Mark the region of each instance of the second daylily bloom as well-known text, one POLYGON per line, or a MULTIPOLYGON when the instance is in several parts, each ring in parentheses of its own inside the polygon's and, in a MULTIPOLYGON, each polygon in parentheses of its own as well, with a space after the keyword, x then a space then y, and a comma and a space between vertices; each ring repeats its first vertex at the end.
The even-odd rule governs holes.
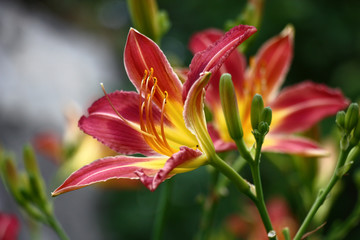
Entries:
POLYGON ((58 188, 52 194, 54 196, 92 184, 116 178, 139 178, 149 190, 154 191, 160 183, 175 174, 190 171, 206 163, 215 151, 207 130, 203 109, 203 90, 213 72, 217 71, 225 59, 238 45, 249 37, 257 30, 253 27, 240 25, 232 29, 218 41, 210 46, 204 51, 196 55, 191 63, 188 78, 192 83, 191 88, 184 88, 162 51, 153 41, 133 29, 130 30, 124 52, 124 62, 127 73, 137 92, 118 91, 108 94, 104 90, 105 96, 94 102, 88 110, 88 115, 81 118, 78 126, 84 131, 120 154, 127 154, 100 159, 80 169, 74 173, 58 188), (126 156, 126 155, 141 154, 145 157, 126 156))
MULTIPOLYGON (((254 144, 254 139, 251 133, 250 112, 252 98, 256 94, 262 95, 265 105, 272 107, 273 117, 269 133, 265 139, 263 146, 264 151, 282 152, 310 156, 324 155, 325 151, 321 149, 311 140, 293 135, 294 133, 306 130, 323 118, 334 114, 348 105, 348 101, 339 90, 331 89, 322 84, 318 84, 308 81, 279 90, 289 69, 292 58, 294 32, 292 27, 287 27, 281 34, 267 41, 261 48, 255 57, 250 60, 250 67, 246 70, 246 59, 239 51, 234 51, 224 63, 217 73, 212 76, 206 95, 207 102, 212 111, 214 120, 209 129, 217 151, 222 151, 237 148, 228 133, 220 102, 219 89, 219 80, 222 73, 231 73, 238 102, 240 116, 244 132, 244 140, 250 148, 254 144)), ((190 49, 195 53, 201 51, 224 35, 220 30, 210 29, 194 35, 190 42, 190 49)))

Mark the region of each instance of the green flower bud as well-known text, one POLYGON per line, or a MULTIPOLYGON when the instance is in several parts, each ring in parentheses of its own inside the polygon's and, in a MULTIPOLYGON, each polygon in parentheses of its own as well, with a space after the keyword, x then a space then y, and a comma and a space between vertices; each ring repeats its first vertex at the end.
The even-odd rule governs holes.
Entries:
POLYGON ((20 203, 22 199, 19 189, 20 189, 20 181, 18 173, 13 157, 12 157, 8 155, 2 154, 0 161, 0 174, 6 187, 9 192, 15 199, 17 201, 20 203))
POLYGON ((347 110, 345 117, 345 129, 349 132, 357 125, 359 116, 359 107, 357 103, 351 103, 348 109, 347 110))
POLYGON ((154 40, 154 41, 158 43, 163 35, 170 27, 170 23, 168 18, 166 12, 157 10, 158 8, 156 0, 127 0, 128 7, 134 27, 143 34, 154 40))
POLYGON ((251 106, 251 123, 252 127, 254 130, 257 129, 260 121, 260 117, 262 112, 264 108, 264 103, 261 95, 257 94, 254 95, 251 106))
POLYGON ((265 135, 269 132, 269 124, 267 122, 261 121, 263 122, 260 122, 258 126, 258 130, 260 133, 260 134, 264 136, 265 135))
POLYGON ((39 172, 38 166, 34 152, 30 145, 25 145, 23 151, 23 156, 24 160, 25 168, 29 174, 30 173, 31 173, 38 176, 39 172))
POLYGON ((360 119, 359 119, 354 129, 353 133, 353 137, 358 140, 360 139, 360 119))
POLYGON ((345 115, 346 115, 344 111, 340 111, 338 112, 337 113, 336 118, 336 122, 337 126, 341 129, 344 129, 345 127, 345 115))
POLYGON ((241 139, 243 136, 243 131, 240 119, 237 101, 232 80, 230 74, 226 73, 221 75, 219 88, 220 90, 220 95, 221 103, 228 130, 229 133, 232 139, 241 139))
POLYGON ((269 107, 265 107, 261 113, 260 119, 260 123, 262 121, 267 123, 268 125, 269 126, 270 126, 272 119, 272 109, 269 107))
POLYGON ((32 195, 40 201, 42 202, 46 202, 45 190, 45 185, 39 170, 35 154, 31 146, 28 145, 24 147, 23 151, 23 155, 25 167, 27 172, 27 176, 29 181, 31 191, 30 194, 32 195))

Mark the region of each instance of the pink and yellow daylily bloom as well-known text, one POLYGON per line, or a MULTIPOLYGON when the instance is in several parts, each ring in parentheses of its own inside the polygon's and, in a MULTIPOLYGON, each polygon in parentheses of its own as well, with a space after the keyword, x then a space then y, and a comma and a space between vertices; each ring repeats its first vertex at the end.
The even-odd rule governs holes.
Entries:
MULTIPOLYGON (((231 73, 239 107, 239 112, 243 127, 245 141, 249 148, 255 143, 251 132, 250 113, 251 102, 254 95, 258 94, 262 95, 265 105, 272 107, 273 119, 268 134, 263 145, 263 151, 281 152, 306 156, 314 156, 323 155, 327 153, 311 140, 294 134, 308 129, 323 118, 334 114, 338 111, 345 108, 350 103, 338 89, 331 89, 324 85, 307 81, 280 90, 290 66, 293 54, 293 44, 294 32, 292 27, 286 27, 281 34, 267 41, 260 49, 254 58, 250 59, 250 66, 246 68, 246 59, 240 52, 234 51, 224 63, 217 73, 213 74, 206 95, 206 100, 213 114, 213 122, 208 126, 217 151, 223 151, 237 148, 228 133, 219 95, 219 79, 222 73, 231 73)), ((195 34, 192 38, 189 45, 193 54, 201 51, 218 39, 223 36, 223 31, 211 29, 195 34)))
POLYGON ((106 180, 122 178, 139 179, 146 187, 152 191, 156 189, 160 183, 176 174, 193 170, 207 163, 210 155, 216 153, 207 129, 203 109, 204 88, 208 83, 211 73, 217 71, 228 55, 242 42, 252 35, 257 30, 253 27, 241 25, 234 28, 227 33, 218 41, 210 46, 204 51, 195 55, 191 63, 188 77, 192 82, 191 88, 184 88, 162 51, 154 42, 134 29, 130 29, 124 53, 124 62, 127 73, 137 92, 116 91, 101 98, 92 104, 88 111, 88 115, 82 116, 79 122, 79 127, 85 132, 122 155, 99 159, 73 173, 63 184, 52 193, 53 196, 106 180), (141 153, 144 157, 128 156, 141 153))

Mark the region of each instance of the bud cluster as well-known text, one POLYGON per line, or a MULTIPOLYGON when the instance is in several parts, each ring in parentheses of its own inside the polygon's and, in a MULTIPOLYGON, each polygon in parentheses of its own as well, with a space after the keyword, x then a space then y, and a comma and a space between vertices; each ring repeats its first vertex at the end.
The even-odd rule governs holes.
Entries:
POLYGON ((357 103, 351 103, 348 108, 346 112, 344 111, 339 111, 336 116, 336 123, 342 133, 342 137, 340 145, 341 145, 341 149, 343 149, 344 150, 348 148, 350 144, 353 146, 358 145, 358 144, 360 140, 360 130, 359 107, 357 103))
POLYGON ((269 128, 272 120, 272 111, 270 107, 264 107, 264 103, 261 95, 257 94, 256 93, 252 100, 251 109, 251 124, 253 129, 253 133, 256 139, 264 138, 265 135, 269 132, 269 128))
POLYGON ((45 185, 40 173, 35 155, 31 147, 29 146, 25 146, 23 151, 23 155, 25 168, 26 171, 20 171, 18 170, 13 156, 0 150, 0 174, 5 185, 8 191, 23 210, 31 217, 39 221, 46 223, 49 215, 52 214, 52 206, 47 199, 45 185))

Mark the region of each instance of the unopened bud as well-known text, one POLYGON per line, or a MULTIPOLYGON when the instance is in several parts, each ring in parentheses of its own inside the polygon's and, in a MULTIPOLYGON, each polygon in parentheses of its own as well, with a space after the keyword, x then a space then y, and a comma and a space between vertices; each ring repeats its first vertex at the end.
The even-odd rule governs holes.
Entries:
POLYGON ((360 119, 359 119, 354 129, 353 133, 353 137, 358 141, 360 140, 360 119))
POLYGON ((259 123, 258 128, 259 133, 263 136, 267 134, 269 131, 269 126, 267 122, 262 121, 262 122, 259 123))
POLYGON ((11 156, 5 156, 5 154, 1 157, 0 162, 0 174, 7 189, 13 196, 19 203, 22 199, 19 191, 20 181, 17 169, 14 160, 11 156))
POLYGON ((170 23, 168 18, 166 12, 157 10, 158 8, 156 0, 127 0, 128 7, 133 24, 136 29, 156 42, 159 42, 162 36, 170 27, 170 23))
POLYGON ((262 112, 264 108, 264 103, 261 95, 257 94, 254 95, 251 106, 251 123, 252 127, 254 130, 257 129, 260 122, 260 117, 262 112))
POLYGON ((231 75, 227 73, 221 75, 219 88, 220 90, 220 95, 221 103, 229 134, 230 134, 231 138, 236 139, 241 139, 243 136, 243 131, 240 119, 237 101, 231 77, 231 75))
POLYGON ((45 190, 45 185, 39 170, 36 157, 34 152, 31 146, 28 145, 24 147, 23 154, 24 162, 27 173, 28 180, 30 185, 30 194, 35 197, 40 201, 44 202, 46 201, 45 190))
POLYGON ((269 107, 265 107, 262 111, 260 118, 260 122, 262 121, 267 123, 270 126, 272 119, 272 109, 269 107))
POLYGON ((28 173, 31 173, 35 175, 39 174, 39 171, 38 166, 34 152, 30 145, 25 145, 23 151, 23 155, 25 167, 28 173))
POLYGON ((345 115, 346 115, 344 111, 340 111, 338 112, 337 113, 336 118, 336 122, 337 126, 341 129, 344 129, 345 127, 345 115))
POLYGON ((357 125, 359 116, 359 107, 357 103, 351 103, 349 107, 346 112, 345 119, 345 129, 349 132, 357 125))

